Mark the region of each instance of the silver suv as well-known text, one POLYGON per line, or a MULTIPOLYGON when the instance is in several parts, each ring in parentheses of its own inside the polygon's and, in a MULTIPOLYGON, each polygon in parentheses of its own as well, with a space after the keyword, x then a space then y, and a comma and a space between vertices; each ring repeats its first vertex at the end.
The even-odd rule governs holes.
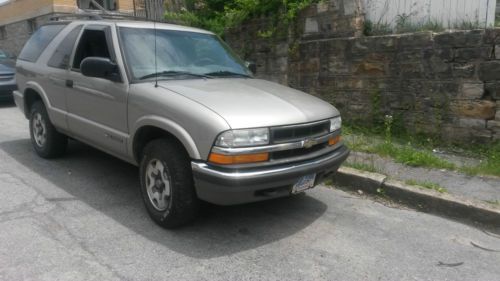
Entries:
POLYGON ((253 78, 252 67, 240 60, 220 38, 208 31, 182 26, 144 22, 112 20, 75 20, 71 21, 55 21, 40 27, 26 44, 19 56, 16 66, 18 89, 14 94, 16 104, 29 120, 32 144, 36 152, 43 158, 53 158, 64 154, 69 137, 90 145, 140 167, 141 191, 146 208, 153 220, 164 227, 175 227, 190 221, 196 216, 200 200, 222 205, 246 203, 296 194, 313 187, 336 170, 350 153, 340 139, 341 119, 337 110, 330 104, 310 95, 275 83, 253 78))

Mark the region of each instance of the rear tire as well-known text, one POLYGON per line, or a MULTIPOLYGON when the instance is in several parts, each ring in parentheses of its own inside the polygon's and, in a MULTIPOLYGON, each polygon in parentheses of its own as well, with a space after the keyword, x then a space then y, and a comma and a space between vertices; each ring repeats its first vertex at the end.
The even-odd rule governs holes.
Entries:
POLYGON ((64 135, 58 132, 51 122, 44 104, 40 101, 36 101, 31 107, 30 112, 30 120, 29 124, 31 141, 35 151, 40 157, 49 159, 61 156, 65 153, 67 146, 67 137, 64 135))
POLYGON ((158 139, 150 142, 144 149, 140 165, 141 192, 145 206, 150 216, 156 223, 165 228, 174 228, 185 224, 191 221, 196 217, 199 207, 199 201, 196 195, 190 162, 189 158, 182 145, 174 141, 167 139, 158 139))

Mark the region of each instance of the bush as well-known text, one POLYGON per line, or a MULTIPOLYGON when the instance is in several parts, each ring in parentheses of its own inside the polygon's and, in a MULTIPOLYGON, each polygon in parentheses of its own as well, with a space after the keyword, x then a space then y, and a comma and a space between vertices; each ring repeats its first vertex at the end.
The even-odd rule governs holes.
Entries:
POLYGON ((293 21, 301 10, 312 4, 321 0, 190 0, 187 6, 189 8, 178 13, 168 12, 164 15, 166 19, 185 22, 185 24, 210 30, 217 34, 222 35, 227 29, 235 27, 239 25, 244 21, 252 17, 264 16, 275 16, 277 21, 287 23, 293 21))

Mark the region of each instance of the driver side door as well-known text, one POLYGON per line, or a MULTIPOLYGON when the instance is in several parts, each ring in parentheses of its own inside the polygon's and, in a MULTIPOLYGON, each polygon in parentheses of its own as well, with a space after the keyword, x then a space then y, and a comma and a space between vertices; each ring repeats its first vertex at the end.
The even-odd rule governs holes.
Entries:
POLYGON ((86 26, 80 36, 73 58, 69 74, 65 83, 67 88, 67 116, 68 128, 75 137, 87 143, 117 156, 126 157, 127 151, 128 128, 127 119, 127 107, 128 85, 122 62, 118 62, 116 51, 117 41, 114 27, 106 24, 92 24, 86 26), (80 70, 80 64, 86 57, 98 57, 107 58, 119 65, 120 78, 116 82, 101 78, 88 77, 83 75, 80 70))

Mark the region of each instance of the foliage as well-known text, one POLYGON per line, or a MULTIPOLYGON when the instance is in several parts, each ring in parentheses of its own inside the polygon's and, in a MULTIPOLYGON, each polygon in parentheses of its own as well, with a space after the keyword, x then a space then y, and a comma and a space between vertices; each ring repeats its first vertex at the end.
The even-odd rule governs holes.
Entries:
POLYGON ((366 36, 375 36, 391 34, 393 33, 392 27, 387 23, 375 23, 369 20, 366 20, 364 24, 363 34, 366 36))
POLYGON ((386 115, 384 120, 385 128, 385 142, 388 143, 392 143, 392 127, 394 119, 393 116, 389 115, 386 115))
MULTIPOLYGON (((276 16, 277 22, 288 23, 294 20, 300 11, 318 0, 191 0, 187 9, 177 13, 173 12, 167 12, 164 17, 169 20, 181 21, 186 24, 207 29, 221 35, 228 29, 238 26, 244 21, 252 17, 267 16, 276 16)), ((262 35, 267 36, 271 36, 273 31, 263 31, 262 35)))
MULTIPOLYGON (((429 31, 434 32, 442 32, 446 30, 445 24, 437 19, 428 19, 416 22, 411 19, 411 15, 405 14, 401 14, 396 16, 394 28, 390 23, 380 21, 375 23, 369 20, 365 20, 363 34, 366 36, 375 36, 393 34, 397 34, 419 32, 429 31)), ((476 20, 463 20, 450 25, 448 29, 455 30, 471 30, 484 28, 484 23, 479 22, 476 18, 476 20)), ((500 20, 496 20, 496 26, 500 26, 500 20)))

